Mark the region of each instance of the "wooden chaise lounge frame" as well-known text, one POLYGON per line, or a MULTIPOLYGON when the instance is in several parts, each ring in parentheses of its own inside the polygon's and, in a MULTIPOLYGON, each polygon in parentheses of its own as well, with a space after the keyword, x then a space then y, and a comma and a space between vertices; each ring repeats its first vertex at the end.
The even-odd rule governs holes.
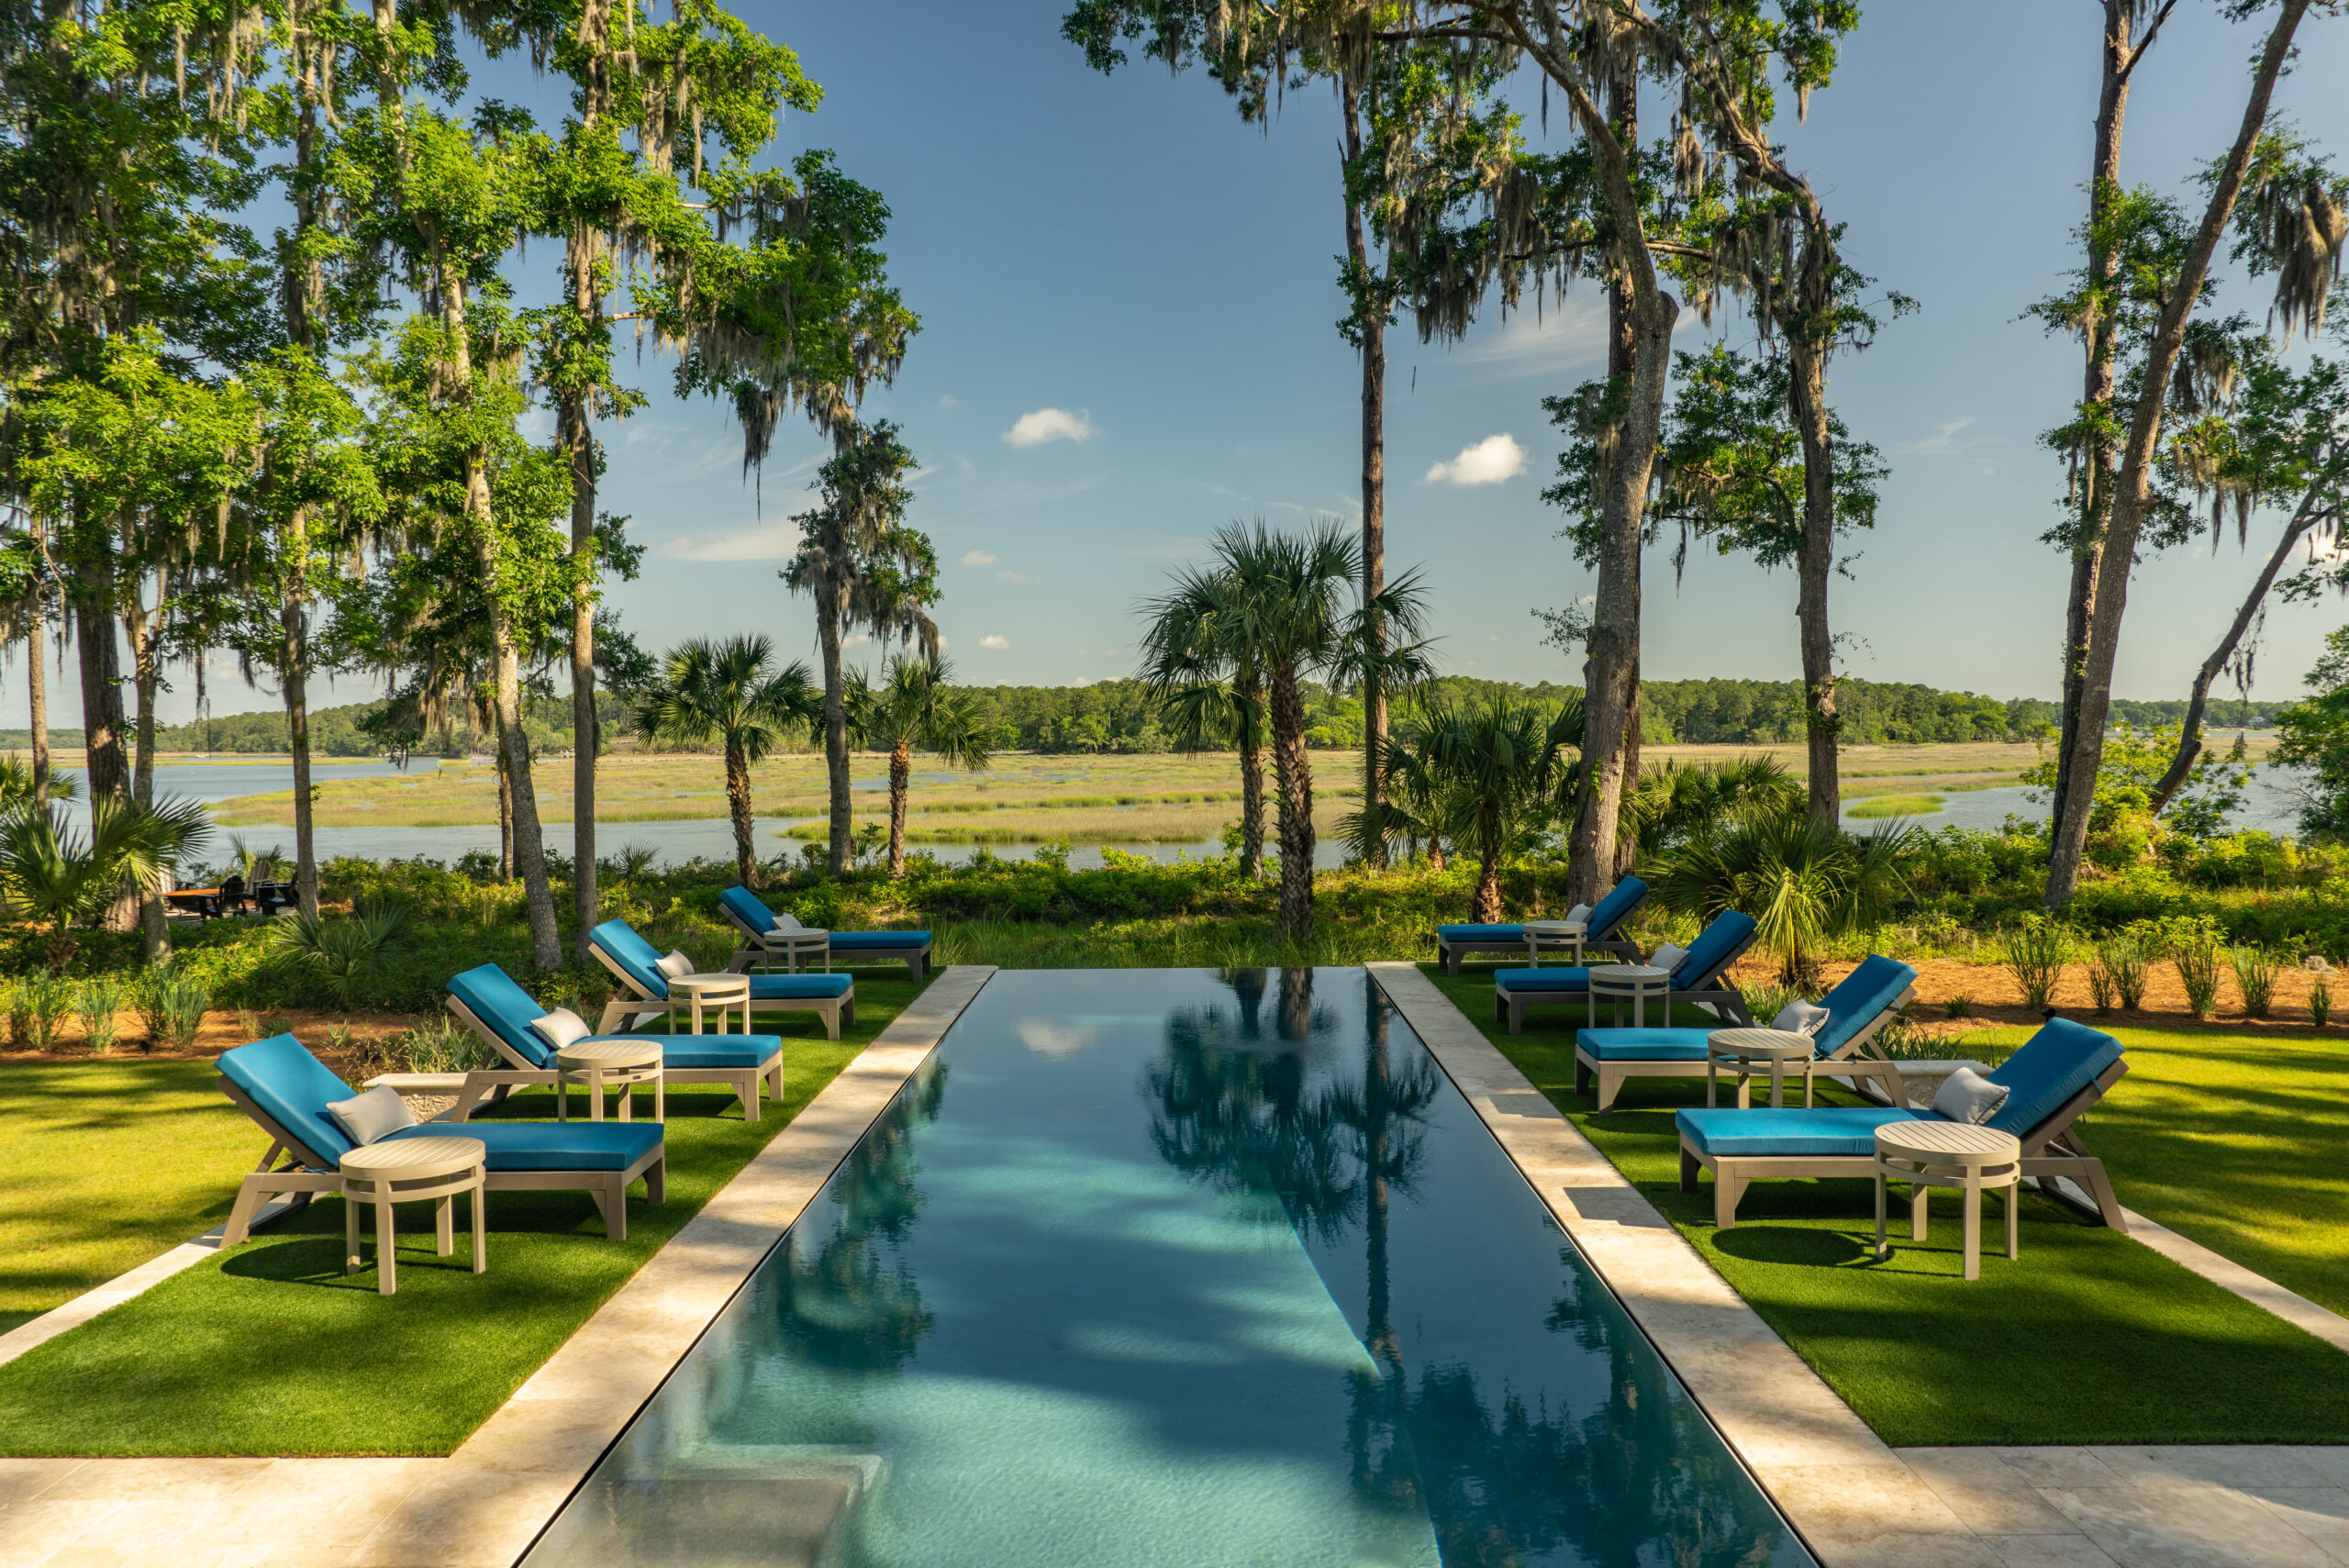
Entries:
MULTIPOLYGON (((1730 969, 1759 936, 1758 929, 1751 930, 1728 952, 1703 984, 1692 989, 1672 988, 1664 999, 1667 1024, 1672 1003, 1702 1003, 1721 1010, 1723 1027, 1753 1027, 1754 1019, 1742 994, 1727 978, 1730 969)), ((1495 984, 1496 1021, 1506 1021, 1509 1034, 1521 1034, 1525 1014, 1531 1006, 1571 1004, 1588 1007, 1591 1004, 1588 991, 1531 991, 1512 995, 1495 984)))
MULTIPOLYGON (((280 1125, 235 1083, 221 1078, 223 1092, 273 1140, 255 1169, 244 1177, 224 1230, 223 1246, 239 1245, 248 1240, 253 1214, 273 1195, 292 1195, 298 1209, 320 1192, 340 1192, 341 1182, 335 1159, 323 1155, 280 1125), (281 1152, 289 1156, 290 1163, 272 1169, 281 1152)), ((623 1171, 487 1171, 485 1190, 585 1190, 595 1200, 610 1239, 623 1241, 627 1236, 626 1189, 640 1175, 646 1181, 648 1200, 655 1205, 665 1201, 665 1139, 623 1171)), ((471 1104, 462 1097, 457 1106, 428 1120, 462 1125, 471 1104)))
MULTIPOLYGON (((1439 929, 1435 934, 1439 961, 1450 975, 1457 978, 1464 957, 1474 952, 1525 953, 1527 946, 1522 939, 1509 941, 1492 938, 1447 940, 1439 929)), ((1642 950, 1634 942, 1619 935, 1611 935, 1602 940, 1585 937, 1584 951, 1609 952, 1633 963, 1643 962, 1642 950)), ((1609 926, 1610 932, 1620 933, 1624 925, 1648 897, 1652 889, 1643 892, 1609 926)))
MULTIPOLYGON (((828 954, 830 966, 843 969, 882 963, 905 962, 910 978, 919 984, 929 970, 932 941, 884 946, 831 948, 828 954)), ((774 953, 763 932, 754 931, 721 899, 718 907, 738 932, 738 947, 729 964, 729 972, 747 973, 753 962, 773 962, 774 953)), ((798 926, 796 917, 779 913, 775 917, 798 926)))
MULTIPOLYGON (((606 1004, 596 1029, 598 1034, 611 1034, 633 1028, 638 1018, 673 1016, 670 1001, 649 994, 601 944, 590 939, 590 951, 633 997, 616 995, 606 1004)), ((852 1028, 856 1019, 852 981, 850 989, 839 995, 830 997, 752 998, 752 1011, 813 1011, 824 1021, 829 1040, 839 1040, 843 1019, 852 1028)))
MULTIPOLYGON (((2058 1178, 2069 1180, 2088 1196, 2088 1204, 2106 1226, 2126 1233, 2125 1218, 2100 1159, 2091 1154, 2074 1129, 2073 1122, 2101 1097, 2128 1072, 2126 1060, 2116 1060, 2035 1129, 2021 1136, 2022 1179, 2035 1179, 2048 1195, 2076 1207, 2079 1205, 2054 1184, 2058 1178)), ((1737 1206, 1752 1180, 1788 1177, 1871 1177, 1875 1165, 1871 1155, 1714 1156, 1694 1149, 1683 1132, 1680 1141, 1680 1191, 1697 1193, 1699 1169, 1711 1172, 1715 1184, 1715 1225, 1718 1231, 1735 1228, 1737 1206)))
MULTIPOLYGON (((1828 1076, 1858 1079, 1873 1076, 1888 1093, 1888 1104, 1905 1105, 1897 1064, 1878 1052, 1859 1054, 1915 996, 1913 984, 1831 1054, 1787 1063, 1787 1078, 1828 1076)), ((1706 1077, 1709 1064, 1706 1060, 1608 1060, 1591 1056, 1578 1038, 1575 1055, 1575 1093, 1589 1094, 1597 1081, 1597 1113, 1609 1113, 1625 1081, 1646 1077, 1706 1077)))
MULTIPOLYGON (((512 1066, 507 1068, 471 1070, 457 1104, 469 1114, 473 1104, 484 1097, 495 1104, 514 1087, 557 1084, 559 1073, 529 1062, 460 998, 451 994, 445 1000, 448 1008, 512 1066)), ((779 1051, 772 1067, 671 1067, 664 1062, 662 1074, 666 1083, 716 1083, 729 1085, 739 1097, 746 1122, 763 1119, 762 1085, 781 1104, 785 1095, 784 1063, 779 1051)), ((645 1037, 649 1041, 654 1039, 742 1040, 746 1036, 645 1037)))

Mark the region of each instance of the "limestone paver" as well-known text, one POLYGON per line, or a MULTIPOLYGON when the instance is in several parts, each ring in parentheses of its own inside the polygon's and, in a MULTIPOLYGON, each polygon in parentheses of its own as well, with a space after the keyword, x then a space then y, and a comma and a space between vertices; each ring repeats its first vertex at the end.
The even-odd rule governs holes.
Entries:
MULTIPOLYGON (((2274 1445, 1889 1449, 1811 1372, 1598 1151, 1412 963, 1372 963, 1369 970, 1592 1264, 1825 1568, 2288 1568, 2349 1562, 2349 1448, 2274 1445)), ((2328 1340, 2334 1336, 2309 1313, 2332 1316, 2165 1230, 2163 1250, 2188 1266, 2328 1340)))
POLYGON ((2144 1217, 2124 1208, 2122 1212, 2132 1236, 2183 1266, 2349 1353, 2349 1319, 2144 1217))
MULTIPOLYGON (((518 1559, 765 1256, 994 973, 990 966, 950 966, 552 1356, 451 1456, 440 1459, 0 1459, 0 1568, 503 1568, 518 1559)), ((132 1273, 173 1263, 139 1288, 211 1254, 217 1233, 132 1273)), ((134 1294, 128 1275, 90 1295, 109 1306, 134 1294)))

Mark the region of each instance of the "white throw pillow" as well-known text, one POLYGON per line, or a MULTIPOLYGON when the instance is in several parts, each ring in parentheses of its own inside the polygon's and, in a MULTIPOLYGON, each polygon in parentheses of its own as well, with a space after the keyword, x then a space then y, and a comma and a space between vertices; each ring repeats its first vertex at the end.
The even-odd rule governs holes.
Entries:
POLYGON ((395 1088, 383 1084, 345 1101, 331 1102, 326 1106, 331 1118, 354 1144, 364 1147, 402 1129, 417 1125, 417 1119, 395 1088))
POLYGON ((1831 1015, 1829 1009, 1798 997, 1790 1001, 1772 1021, 1770 1026, 1773 1029, 1816 1037, 1830 1020, 1831 1015))
POLYGON ((776 931, 797 931, 803 928, 796 916, 786 911, 776 913, 774 917, 770 929, 776 931))
POLYGON ((1667 942, 1658 947, 1648 961, 1649 966, 1671 973, 1675 973, 1687 957, 1687 950, 1667 942))
POLYGON ((1592 906, 1587 904, 1576 904, 1567 911, 1564 918, 1570 922, 1586 922, 1592 911, 1592 906))
POLYGON ((1932 1112, 1954 1122, 1979 1125, 1986 1123, 2002 1109, 2010 1093, 2006 1085, 1996 1084, 1967 1067, 1960 1067, 1945 1080, 1932 1102, 1932 1112))
POLYGON ((591 1035, 592 1029, 582 1018, 571 1009, 560 1007, 550 1014, 533 1020, 530 1027, 547 1041, 551 1049, 557 1050, 591 1035))
POLYGON ((667 978, 677 978, 695 973, 693 962, 679 950, 673 950, 668 954, 657 961, 655 968, 667 978))

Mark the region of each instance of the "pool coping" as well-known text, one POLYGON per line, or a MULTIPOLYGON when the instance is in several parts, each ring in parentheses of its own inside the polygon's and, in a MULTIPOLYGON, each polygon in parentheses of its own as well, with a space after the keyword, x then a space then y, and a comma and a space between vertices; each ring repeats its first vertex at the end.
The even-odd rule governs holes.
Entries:
POLYGON ((338 1564, 344 1568, 504 1568, 520 1558, 724 1308, 996 971, 994 965, 949 965, 451 1455, 443 1458, 0 1459, 0 1562, 158 1562, 186 1568, 218 1562, 338 1564))

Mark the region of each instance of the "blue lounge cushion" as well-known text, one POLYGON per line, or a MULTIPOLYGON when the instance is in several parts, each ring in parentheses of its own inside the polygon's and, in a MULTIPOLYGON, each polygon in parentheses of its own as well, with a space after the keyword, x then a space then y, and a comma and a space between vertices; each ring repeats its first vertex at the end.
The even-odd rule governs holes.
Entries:
POLYGON ((1522 924, 1441 924, 1435 929, 1440 940, 1449 943, 1505 942, 1522 944, 1526 939, 1522 924))
POLYGON ((2121 1045, 2114 1037, 2068 1018, 2051 1018, 2029 1040, 1987 1076, 2009 1090, 2005 1107, 1985 1125, 2020 1136, 2038 1129, 2123 1055, 2121 1045))
POLYGON ((1592 941, 1611 940, 1624 922, 1646 898, 1650 891, 1649 884, 1636 876, 1627 876, 1618 883, 1593 908, 1586 922, 1586 940, 1592 941))
POLYGON ((656 1039, 661 1042, 664 1068, 671 1070, 703 1068, 741 1070, 769 1066, 782 1051, 782 1039, 772 1035, 672 1035, 656 1037, 605 1037, 618 1039, 656 1039))
POLYGON ((1675 973, 1673 982, 1675 990, 1689 990, 1709 984, 1742 952, 1758 929, 1753 918, 1737 911, 1724 911, 1713 918, 1688 949, 1687 955, 1675 973))
POLYGON ((1830 1058, 1881 1014, 1895 1006, 1914 982, 1917 973, 1911 966, 1878 954, 1869 956, 1821 999, 1831 1017, 1817 1036, 1817 1055, 1830 1058))
POLYGON ((1677 1110, 1675 1123, 1683 1139, 1702 1152, 1718 1157, 1846 1156, 1873 1159, 1875 1129, 1894 1122, 1935 1118, 1930 1113, 1900 1108, 1824 1106, 1775 1109, 1694 1108, 1677 1110))
POLYGON ((1495 972, 1494 982, 1497 989, 1506 994, 1530 994, 1584 993, 1588 990, 1589 968, 1579 966, 1555 966, 1544 968, 1505 969, 1495 972))
POLYGON ((1700 1029, 1642 1028, 1585 1028, 1576 1033, 1577 1047, 1596 1060, 1616 1062, 1703 1062, 1706 1058, 1710 1030, 1700 1029))
POLYGON ((829 944, 833 951, 890 951, 928 947, 931 945, 932 934, 928 930, 875 930, 832 933, 829 944))
POLYGON ((590 943, 610 958, 642 997, 667 1000, 666 981, 656 967, 662 954, 624 921, 616 919, 601 923, 590 932, 590 943))
POLYGON ((355 1091, 317 1059, 289 1032, 225 1051, 217 1062, 221 1074, 250 1098, 264 1115, 317 1155, 334 1162, 355 1147, 326 1108, 332 1102, 352 1098, 355 1091))
POLYGON ((527 1062, 539 1068, 551 1068, 555 1057, 548 1043, 529 1024, 548 1013, 498 965, 489 962, 454 976, 448 982, 449 992, 527 1062))
POLYGON ((488 1172, 624 1170, 662 1144, 662 1127, 655 1122, 597 1122, 469 1121, 462 1124, 427 1123, 395 1133, 387 1141, 419 1136, 461 1136, 479 1139, 484 1144, 488 1172))
POLYGON ((768 1001, 825 999, 843 995, 852 988, 852 976, 836 973, 770 974, 750 974, 751 998, 754 1002, 768 1001))
POLYGON ((719 896, 720 908, 746 931, 755 934, 763 934, 773 927, 774 920, 774 913, 766 905, 746 887, 737 884, 722 891, 719 896))

